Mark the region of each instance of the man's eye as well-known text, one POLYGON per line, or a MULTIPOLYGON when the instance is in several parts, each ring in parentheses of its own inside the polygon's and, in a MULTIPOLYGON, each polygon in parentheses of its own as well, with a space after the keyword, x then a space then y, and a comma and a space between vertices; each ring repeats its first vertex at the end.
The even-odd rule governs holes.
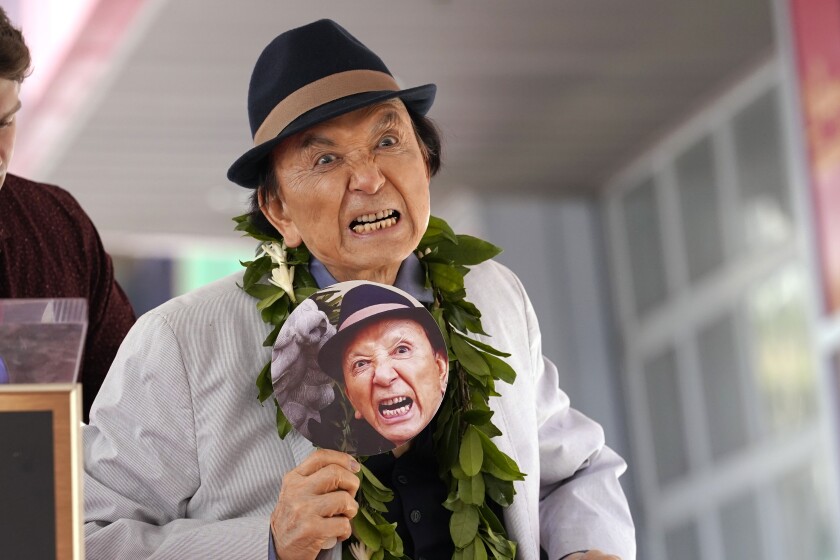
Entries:
POLYGON ((379 143, 379 147, 390 147, 396 145, 397 141, 396 137, 390 135, 382 138, 379 143))
POLYGON ((396 352, 399 354, 404 354, 409 352, 410 348, 406 345, 400 345, 396 348, 396 352))
POLYGON ((317 159, 316 164, 317 165, 326 165, 331 163, 335 161, 336 157, 332 154, 328 154, 322 156, 317 159))
POLYGON ((368 361, 364 360, 358 360, 353 363, 353 367, 356 371, 357 370, 364 368, 368 363, 368 361))

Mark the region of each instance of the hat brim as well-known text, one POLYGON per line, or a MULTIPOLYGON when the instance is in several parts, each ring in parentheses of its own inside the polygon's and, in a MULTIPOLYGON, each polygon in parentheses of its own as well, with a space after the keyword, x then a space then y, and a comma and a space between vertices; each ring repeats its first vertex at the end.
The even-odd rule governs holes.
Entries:
POLYGON ((421 325, 427 333, 433 351, 441 350, 445 352, 446 346, 438 325, 430 313, 424 307, 411 307, 387 311, 373 315, 338 332, 323 345, 318 356, 318 363, 323 372, 344 385, 344 376, 342 364, 344 349, 361 330, 374 323, 385 320, 402 319, 411 320, 421 325))
POLYGON ((310 110, 297 118, 287 126, 275 137, 249 150, 235 161, 226 173, 229 180, 241 186, 248 188, 258 188, 263 159, 283 140, 312 126, 353 111, 376 103, 397 97, 401 99, 411 111, 424 116, 432 106, 436 92, 436 87, 433 83, 398 91, 373 91, 356 94, 341 98, 310 110))

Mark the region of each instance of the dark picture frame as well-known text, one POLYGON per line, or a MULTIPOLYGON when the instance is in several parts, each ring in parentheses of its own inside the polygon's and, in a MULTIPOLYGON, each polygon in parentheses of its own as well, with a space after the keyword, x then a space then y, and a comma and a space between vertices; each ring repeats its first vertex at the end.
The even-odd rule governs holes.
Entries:
POLYGON ((81 384, 9 384, 0 386, 0 496, 0 540, 3 544, 3 555, 12 558, 48 558, 58 560, 84 560, 81 428, 81 384))

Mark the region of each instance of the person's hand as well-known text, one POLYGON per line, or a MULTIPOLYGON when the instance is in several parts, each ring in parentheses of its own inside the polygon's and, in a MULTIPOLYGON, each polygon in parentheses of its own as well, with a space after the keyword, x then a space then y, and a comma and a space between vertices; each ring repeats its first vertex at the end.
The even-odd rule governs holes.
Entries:
POLYGON ((303 462, 284 476, 278 500, 270 519, 272 536, 278 556, 281 560, 313 560, 320 550, 335 544, 336 540, 346 540, 351 534, 350 520, 358 513, 358 505, 354 498, 360 483, 356 474, 361 468, 351 455, 332 450, 320 449, 314 452, 303 462))
POLYGON ((599 550, 594 549, 587 552, 578 552, 564 557, 563 560, 621 560, 619 556, 604 553, 599 550))

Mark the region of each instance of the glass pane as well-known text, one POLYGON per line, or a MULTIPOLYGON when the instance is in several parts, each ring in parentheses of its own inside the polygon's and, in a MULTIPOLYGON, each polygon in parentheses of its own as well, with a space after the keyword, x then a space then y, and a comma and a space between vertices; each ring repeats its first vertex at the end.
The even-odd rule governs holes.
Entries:
POLYGON ((710 439, 711 453, 715 459, 742 448, 748 443, 748 436, 744 401, 739 376, 739 371, 736 336, 732 316, 725 316, 705 327, 699 332, 697 341, 699 360, 703 384, 710 439))
POLYGON ((838 557, 838 552, 835 548, 829 504, 834 494, 828 482, 828 470, 825 461, 817 461, 816 466, 790 473, 779 482, 778 487, 783 545, 781 557, 792 558, 834 559, 838 557))
POLYGON ((665 276, 664 259, 661 242, 662 238, 654 182, 650 180, 628 193, 623 201, 626 235, 628 240, 629 260, 631 268, 636 313, 639 318, 665 299, 667 290, 665 276))
POLYGON ((676 160, 675 167, 687 259, 689 280, 693 282, 716 269, 724 262, 721 227, 712 148, 711 141, 706 138, 691 148, 676 160))
POLYGON ((762 428, 767 434, 778 434, 795 431, 816 417, 816 377, 809 343, 805 297, 806 290, 803 275, 798 268, 792 266, 785 269, 752 291, 748 297, 747 305, 750 324, 756 393, 762 412, 762 428))
POLYGON ((722 538, 726 559, 739 560, 750 558, 766 558, 762 551, 762 545, 757 505, 755 495, 748 495, 733 500, 722 506, 720 516, 722 538))
POLYGON ((650 424, 650 432, 653 438, 657 476, 661 487, 687 473, 687 457, 684 434, 681 401, 678 384, 676 358, 672 349, 648 362, 645 366, 646 393, 650 424))
POLYGON ((771 90, 757 99, 733 119, 733 129, 737 172, 741 196, 743 215, 739 221, 743 230, 744 243, 747 247, 766 246, 788 238, 793 232, 790 203, 786 181, 786 172, 781 132, 777 94, 775 90, 771 90))
POLYGON ((691 522, 690 524, 682 525, 667 531, 665 537, 665 543, 667 559, 694 560, 700 560, 701 556, 701 551, 696 524, 691 522))

